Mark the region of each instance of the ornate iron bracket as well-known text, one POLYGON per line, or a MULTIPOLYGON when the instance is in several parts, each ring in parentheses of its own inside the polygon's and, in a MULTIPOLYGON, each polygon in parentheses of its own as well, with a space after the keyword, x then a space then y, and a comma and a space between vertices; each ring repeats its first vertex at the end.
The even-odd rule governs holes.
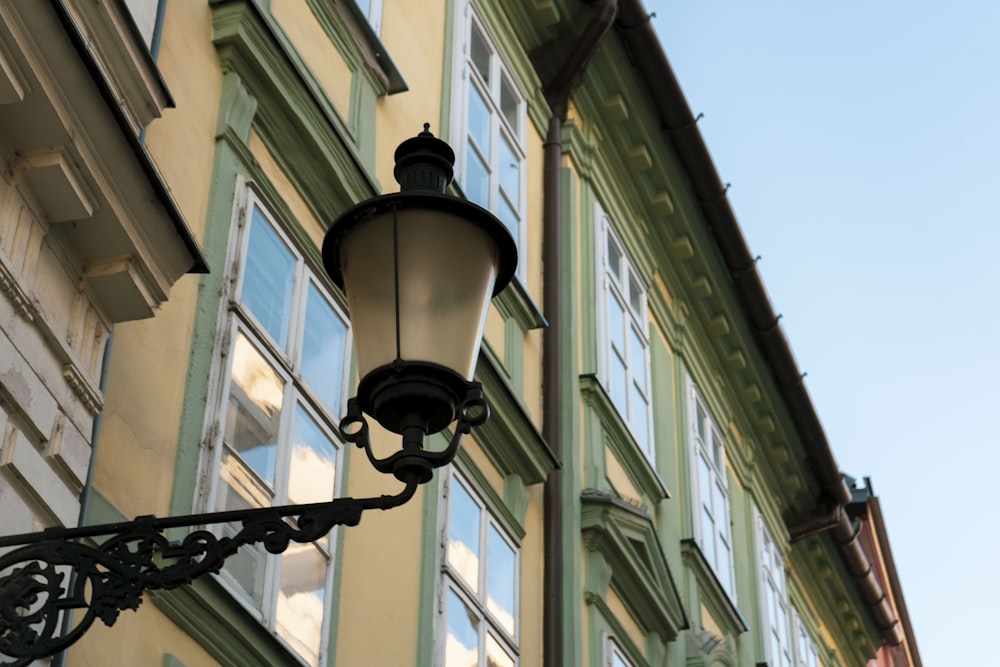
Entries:
POLYGON ((284 552, 291 542, 308 543, 325 537, 334 526, 357 526, 365 509, 385 510, 402 505, 412 498, 418 486, 431 478, 433 469, 448 464, 455 456, 463 434, 485 421, 489 413, 479 384, 471 382, 465 402, 461 403, 453 437, 444 451, 425 451, 421 438, 405 435, 402 450, 383 460, 373 455, 367 423, 353 398, 341 428, 344 439, 363 449, 377 471, 393 474, 406 484, 400 494, 358 499, 340 498, 327 502, 160 518, 149 515, 125 522, 77 528, 53 528, 37 533, 0 537, 0 548, 18 547, 0 556, 0 667, 24 667, 34 660, 61 652, 79 639, 97 619, 111 627, 122 611, 138 609, 145 591, 171 589, 187 584, 206 573, 218 573, 226 560, 243 546, 261 543, 272 555, 284 552), (233 537, 220 537, 203 526, 222 523, 242 523, 242 527, 233 537), (169 540, 165 530, 198 527, 178 541, 169 540), (111 538, 93 546, 81 540, 106 536, 111 538), (70 625, 63 627, 63 615, 77 610, 70 625), (2 655, 14 658, 13 662, 2 662, 2 655))
POLYGON ((38 533, 0 538, 0 546, 25 545, 0 557, 0 653, 16 658, 1 665, 20 667, 63 650, 79 639, 97 618, 110 627, 123 610, 139 608, 144 591, 177 588, 209 572, 218 573, 226 559, 245 545, 260 543, 273 555, 284 552, 291 542, 311 542, 326 536, 335 525, 357 526, 365 509, 387 509, 401 505, 413 496, 419 483, 413 479, 400 494, 361 499, 345 498, 309 505, 287 506, 167 518, 141 517, 131 522, 72 529, 51 529, 38 533), (172 542, 163 534, 166 529, 222 523, 241 522, 243 528, 231 537, 219 537, 204 528, 190 533, 178 542, 172 542), (61 614, 79 610, 69 631, 63 634, 61 614), (110 535, 109 539, 95 546, 69 540, 110 535))

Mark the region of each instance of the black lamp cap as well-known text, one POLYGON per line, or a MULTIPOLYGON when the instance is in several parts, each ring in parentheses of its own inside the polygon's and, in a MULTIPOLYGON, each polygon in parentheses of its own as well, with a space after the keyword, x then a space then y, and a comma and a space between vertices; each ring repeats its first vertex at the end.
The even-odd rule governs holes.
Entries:
POLYGON ((455 153, 449 145, 429 132, 430 123, 424 123, 424 130, 415 137, 403 141, 397 148, 394 155, 395 163, 394 176, 401 187, 401 192, 419 190, 443 193, 453 177, 455 158, 455 153))

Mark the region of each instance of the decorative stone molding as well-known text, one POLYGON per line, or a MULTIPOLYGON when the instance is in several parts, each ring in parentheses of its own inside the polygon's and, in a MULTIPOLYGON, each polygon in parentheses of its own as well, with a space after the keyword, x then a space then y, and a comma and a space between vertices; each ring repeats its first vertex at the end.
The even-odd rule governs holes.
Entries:
POLYGON ((93 387, 85 375, 73 364, 65 364, 63 368, 63 373, 67 383, 92 416, 97 414, 103 406, 104 400, 102 394, 93 387))

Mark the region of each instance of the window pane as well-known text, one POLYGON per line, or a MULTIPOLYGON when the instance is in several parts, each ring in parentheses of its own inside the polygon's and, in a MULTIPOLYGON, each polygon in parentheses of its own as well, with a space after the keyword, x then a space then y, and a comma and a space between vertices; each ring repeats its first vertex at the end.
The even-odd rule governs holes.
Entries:
POLYGON ((260 479, 257 475, 251 473, 246 464, 240 457, 232 453, 227 446, 223 451, 220 467, 220 477, 221 483, 216 495, 216 507, 218 511, 240 510, 252 508, 267 507, 272 504, 273 493, 260 479))
POLYGON ((644 393, 646 390, 646 365, 645 344, 635 328, 630 326, 629 329, 629 360, 628 365, 636 383, 644 393))
POLYGON ((621 285, 621 254, 609 230, 606 241, 607 253, 608 269, 617 284, 621 285))
MULTIPOLYGON (((267 555, 262 544, 258 544, 242 546, 238 552, 225 561, 224 569, 232 578, 257 608, 261 606, 264 594, 265 572, 267 555)), ((232 537, 237 531, 226 528, 223 532, 224 537, 232 537)))
POLYGON ((514 667, 515 663, 513 658, 504 650, 499 642, 494 638, 492 634, 487 634, 486 646, 487 660, 487 667, 514 667))
POLYGON ((299 504, 329 501, 333 498, 337 452, 334 444, 301 405, 297 405, 296 409, 288 484, 288 497, 291 504, 299 504))
POLYGON ((449 588, 449 592, 447 604, 447 626, 448 632, 445 649, 445 666, 450 667, 475 667, 479 664, 478 655, 478 619, 466 606, 453 589, 449 588))
MULTIPOLYGON (((215 507, 217 511, 231 511, 270 506, 272 502, 271 492, 261 481, 258 476, 250 472, 246 464, 226 447, 223 451, 220 472, 220 483, 216 495, 215 507)), ((258 607, 262 601, 265 578, 265 552, 261 544, 243 546, 238 552, 226 560, 225 569, 235 582, 258 607)), ((241 529, 239 525, 227 524, 223 529, 223 537, 232 537, 241 529)))
POLYGON ((704 556, 712 568, 717 573, 718 567, 716 557, 716 544, 715 525, 714 518, 706 507, 702 513, 702 547, 704 556))
POLYGON ((631 663, 627 662, 621 655, 617 650, 614 650, 612 658, 612 667, 631 667, 631 663))
POLYGON ((325 609, 325 591, 327 559, 313 544, 292 544, 281 556, 281 573, 276 612, 276 632, 283 638, 311 665, 318 665, 321 645, 323 620, 325 609))
POLYGON ((696 423, 695 421, 697 436, 703 445, 707 445, 705 429, 706 415, 704 409, 699 401, 696 401, 696 423))
POLYGON ((510 129, 514 132, 515 136, 519 136, 520 131, 519 120, 519 98, 511 84, 506 77, 501 77, 500 104, 501 111, 510 129))
POLYGON ((467 87, 469 91, 468 110, 468 133, 478 149, 485 155, 490 155, 490 111, 485 100, 475 85, 471 84, 467 87))
POLYGON ((648 454, 652 453, 646 448, 649 442, 647 413, 648 405, 645 397, 640 388, 633 382, 631 386, 631 395, 629 399, 629 423, 637 441, 648 454))
POLYGON ((487 607, 502 627, 510 636, 515 633, 515 587, 516 577, 515 573, 516 559, 515 552, 497 531, 495 527, 491 525, 489 530, 487 568, 487 607))
POLYGON ((611 358, 611 387, 610 392, 612 401, 621 413, 624 419, 628 420, 627 403, 627 372, 623 361, 612 351, 611 358))
POLYGON ((505 196, 500 196, 498 210, 495 212, 497 216, 506 226, 516 242, 519 242, 519 217, 505 196))
POLYGON ((240 298, 254 316, 282 349, 286 347, 296 260, 264 217, 259 209, 255 207, 253 213, 242 288, 240 298))
POLYGON ((712 483, 712 475, 711 470, 703 455, 699 453, 698 460, 698 480, 699 494, 702 502, 709 512, 714 515, 712 504, 713 497, 711 493, 712 483))
POLYGON ((310 283, 308 292, 304 326, 302 358, 302 375, 333 416, 339 415, 341 410, 341 389, 343 384, 345 349, 347 328, 343 321, 320 293, 314 284, 310 283))
POLYGON ((466 170, 464 188, 466 197, 470 200, 485 208, 489 208, 489 174, 486 166, 473 147, 471 143, 467 143, 466 160, 466 170))
POLYGON ((473 21, 472 26, 470 42, 470 57, 475 69, 484 82, 489 86, 490 78, 490 49, 484 36, 477 25, 473 21))
POLYGON ((713 514, 719 525, 719 529, 720 535, 728 535, 728 527, 722 522, 725 515, 724 508, 726 502, 724 493, 719 484, 715 482, 712 486, 714 498, 713 501, 713 514))
POLYGON ((613 289, 608 296, 608 323, 609 333, 613 346, 618 350, 619 354, 624 354, 625 348, 624 334, 625 330, 625 316, 623 307, 613 289))
POLYGON ((226 415, 224 439, 262 479, 273 486, 274 482, 280 416, 283 404, 284 382, 265 359, 253 346, 243 334, 238 333, 233 347, 229 405, 226 415))
POLYGON ((731 595, 734 593, 732 577, 732 555, 731 550, 728 544, 720 540, 719 546, 719 567, 716 573, 725 591, 731 595))
POLYGON ((724 443, 721 435, 714 427, 711 431, 712 441, 712 448, 713 462, 717 470, 722 471, 724 468, 724 443))
POLYGON ((643 313, 643 291, 638 280, 633 273, 629 272, 629 299, 633 313, 637 318, 641 318, 643 313))
POLYGON ((506 137, 501 135, 498 171, 499 171, 500 185, 510 200, 515 206, 519 206, 520 198, 520 160, 506 137))
POLYGON ((629 401, 629 424, 632 428, 632 433, 642 449, 649 457, 653 453, 649 446, 649 423, 647 419, 646 409, 647 409, 646 399, 633 382, 632 387, 632 395, 629 401))
POLYGON ((453 480, 450 504, 449 529, 448 562, 459 574, 473 592, 478 593, 479 589, 480 533, 481 510, 461 484, 453 480))

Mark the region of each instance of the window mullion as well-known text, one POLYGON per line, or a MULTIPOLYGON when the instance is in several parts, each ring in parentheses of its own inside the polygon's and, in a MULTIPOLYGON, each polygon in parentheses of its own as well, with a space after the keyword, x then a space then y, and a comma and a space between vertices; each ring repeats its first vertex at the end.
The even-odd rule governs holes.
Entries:
POLYGON ((296 255, 296 267, 291 306, 289 310, 290 321, 289 326, 289 341, 285 352, 294 378, 300 377, 300 356, 302 348, 302 344, 306 298, 310 276, 302 257, 296 255))

